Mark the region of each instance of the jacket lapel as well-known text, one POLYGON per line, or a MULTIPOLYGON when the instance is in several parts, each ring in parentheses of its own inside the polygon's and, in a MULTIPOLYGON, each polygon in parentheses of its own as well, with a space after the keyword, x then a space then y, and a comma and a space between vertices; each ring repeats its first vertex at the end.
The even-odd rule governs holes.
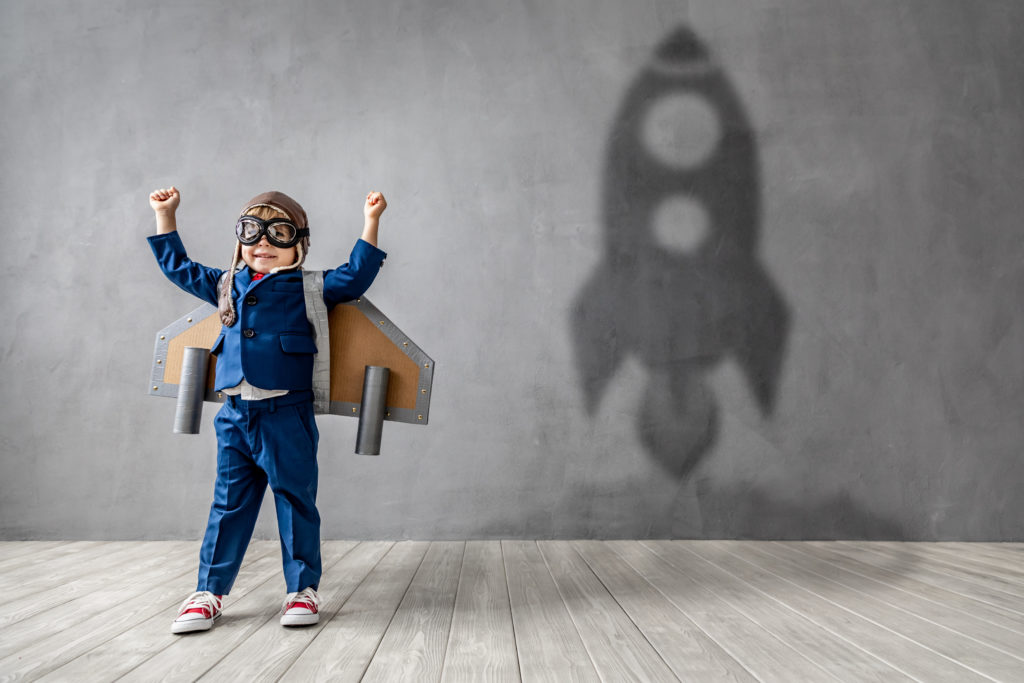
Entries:
POLYGON ((252 282, 251 279, 251 273, 248 267, 244 267, 236 272, 234 278, 235 286, 239 293, 245 293, 252 282))

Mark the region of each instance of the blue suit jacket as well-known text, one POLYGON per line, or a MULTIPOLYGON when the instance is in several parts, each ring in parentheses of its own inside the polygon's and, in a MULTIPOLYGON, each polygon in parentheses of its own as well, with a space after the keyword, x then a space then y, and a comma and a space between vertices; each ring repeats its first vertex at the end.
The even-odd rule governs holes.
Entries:
MULTIPOLYGON (((265 389, 303 390, 312 388, 313 354, 317 352, 307 317, 301 272, 293 271, 271 274, 253 283, 248 267, 235 274, 234 291, 238 319, 232 327, 223 327, 211 351, 217 355, 216 390, 237 386, 244 377, 252 385, 265 389)), ((189 259, 177 231, 160 235, 149 236, 148 240, 161 269, 170 280, 184 290, 214 305, 218 304, 217 283, 224 270, 204 266, 189 259)), ((332 270, 324 271, 324 300, 329 310, 338 303, 358 298, 369 288, 386 256, 385 252, 360 239, 353 248, 348 263, 332 270)))

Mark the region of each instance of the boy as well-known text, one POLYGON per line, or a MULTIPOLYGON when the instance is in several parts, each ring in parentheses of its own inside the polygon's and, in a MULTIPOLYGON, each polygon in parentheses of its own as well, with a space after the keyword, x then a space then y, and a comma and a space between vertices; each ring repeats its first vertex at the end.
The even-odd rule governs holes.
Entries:
MULTIPOLYGON (((157 234, 147 238, 162 271, 176 286, 218 307, 223 327, 211 350, 217 357, 215 389, 227 397, 215 420, 218 445, 217 477, 214 498, 200 555, 197 591, 183 602, 171 629, 175 634, 209 629, 221 612, 222 597, 230 591, 241 564, 268 482, 274 495, 288 595, 282 607, 282 626, 317 624, 319 601, 316 591, 321 575, 319 517, 316 507, 318 431, 314 419, 312 383, 313 356, 317 352, 307 317, 301 270, 310 243, 306 213, 295 200, 280 192, 261 193, 244 206, 236 226, 236 244, 231 266, 226 272, 191 262, 177 233, 175 215, 181 194, 173 187, 153 191, 149 199, 156 216, 157 234)), ((387 254, 376 247, 379 218, 387 203, 379 192, 369 193, 364 206, 364 230, 345 265, 324 272, 323 297, 327 307, 360 297, 373 281, 387 254)))

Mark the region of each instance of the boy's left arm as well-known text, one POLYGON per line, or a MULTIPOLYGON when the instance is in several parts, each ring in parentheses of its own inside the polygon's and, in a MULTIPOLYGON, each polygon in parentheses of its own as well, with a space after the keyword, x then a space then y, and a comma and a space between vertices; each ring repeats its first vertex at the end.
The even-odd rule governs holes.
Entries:
POLYGON ((348 263, 333 270, 324 272, 324 300, 328 307, 360 297, 371 285, 387 254, 377 247, 379 219, 388 204, 380 192, 371 192, 367 195, 364 207, 364 227, 362 235, 351 252, 348 263))
POLYGON ((369 288, 383 264, 387 254, 382 250, 360 238, 355 245, 346 264, 324 272, 324 299, 329 309, 337 304, 358 298, 369 288))

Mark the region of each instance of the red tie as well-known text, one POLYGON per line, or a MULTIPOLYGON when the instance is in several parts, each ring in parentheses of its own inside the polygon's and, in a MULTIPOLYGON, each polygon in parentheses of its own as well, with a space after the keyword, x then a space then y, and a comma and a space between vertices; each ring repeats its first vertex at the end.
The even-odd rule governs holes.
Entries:
POLYGON ((261 279, 266 275, 262 273, 254 273, 252 277, 252 281, 257 281, 261 279))

